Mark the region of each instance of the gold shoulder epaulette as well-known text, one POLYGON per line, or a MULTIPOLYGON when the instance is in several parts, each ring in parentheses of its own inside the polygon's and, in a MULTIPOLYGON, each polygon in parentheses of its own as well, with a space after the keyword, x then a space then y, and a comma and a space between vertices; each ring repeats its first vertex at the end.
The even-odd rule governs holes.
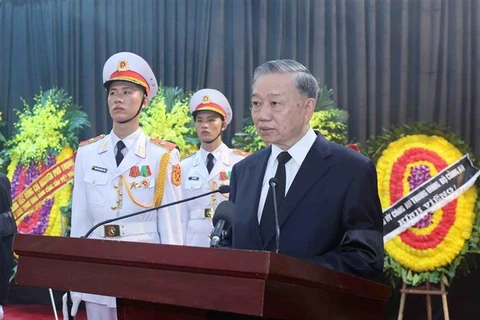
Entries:
POLYGON ((101 134, 101 135, 91 138, 87 140, 81 141, 79 145, 79 147, 87 145, 93 143, 102 139, 105 137, 105 134, 101 134))
POLYGON ((251 153, 249 152, 237 149, 232 149, 233 152, 238 155, 245 157, 249 156, 251 153))
POLYGON ((161 146, 170 150, 171 150, 175 149, 177 145, 174 143, 157 138, 150 138, 150 141, 157 145, 161 146))

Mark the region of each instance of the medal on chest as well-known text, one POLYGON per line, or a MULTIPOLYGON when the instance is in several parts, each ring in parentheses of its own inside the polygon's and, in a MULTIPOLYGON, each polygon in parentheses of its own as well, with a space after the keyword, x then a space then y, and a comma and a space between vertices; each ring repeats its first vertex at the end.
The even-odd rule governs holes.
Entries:
POLYGON ((129 173, 129 186, 130 190, 139 189, 149 188, 150 184, 151 170, 149 165, 144 165, 140 167, 138 166, 134 166, 130 168, 129 173))
POLYGON ((129 169, 128 179, 123 173, 119 178, 118 183, 114 185, 114 190, 115 188, 117 194, 117 198, 115 204, 110 208, 118 214, 122 208, 123 200, 123 191, 124 187, 127 192, 129 199, 138 206, 144 208, 149 208, 154 206, 154 204, 148 205, 142 204, 136 199, 132 193, 132 189, 133 190, 145 189, 150 187, 150 179, 152 175, 151 169, 149 165, 144 165, 140 167, 138 166, 134 166, 129 169))

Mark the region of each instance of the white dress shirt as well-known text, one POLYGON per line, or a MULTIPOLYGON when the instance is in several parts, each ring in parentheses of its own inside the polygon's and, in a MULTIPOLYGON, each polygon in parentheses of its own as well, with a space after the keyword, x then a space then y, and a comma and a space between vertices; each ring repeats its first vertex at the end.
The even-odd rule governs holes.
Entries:
MULTIPOLYGON (((288 151, 292 158, 285 164, 286 176, 285 196, 287 194, 289 189, 292 184, 294 179, 307 155, 315 141, 317 137, 314 131, 310 128, 302 139, 301 139, 287 151, 288 151)), ((274 177, 278 166, 278 162, 277 157, 283 150, 276 145, 272 145, 272 149, 270 157, 269 157, 262 185, 262 189, 258 209, 258 222, 260 223, 269 188, 269 180, 274 177)))
POLYGON ((211 153, 214 157, 213 161, 214 167, 218 159, 220 159, 224 151, 223 144, 218 147, 212 152, 210 152, 206 151, 202 146, 199 150, 201 157, 203 160, 205 164, 205 168, 206 167, 208 160, 208 154, 211 153))
POLYGON ((140 135, 141 134, 141 130, 139 127, 138 129, 123 139, 120 139, 112 130, 110 136, 111 134, 112 141, 114 148, 114 155, 118 154, 117 153, 117 145, 118 141, 122 140, 126 147, 121 150, 121 151, 124 156, 126 156, 128 152, 134 144, 137 139, 140 135))

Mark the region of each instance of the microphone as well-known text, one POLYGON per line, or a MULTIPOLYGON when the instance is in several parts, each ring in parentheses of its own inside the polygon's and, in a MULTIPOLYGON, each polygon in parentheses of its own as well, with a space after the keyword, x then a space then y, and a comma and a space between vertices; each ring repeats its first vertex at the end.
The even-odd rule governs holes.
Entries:
POLYGON ((224 230, 228 230, 231 226, 231 223, 233 215, 234 206, 233 202, 229 201, 222 201, 218 206, 215 211, 213 218, 214 229, 210 237, 211 238, 210 247, 218 247, 220 242, 224 235, 224 230))
POLYGON ((275 227, 276 243, 276 253, 279 253, 280 239, 280 231, 279 220, 277 202, 276 187, 278 183, 278 179, 274 177, 269 180, 269 184, 272 189, 273 198, 274 206, 275 227))
POLYGON ((221 185, 218 189, 189 198, 183 199, 173 202, 155 207, 149 208, 145 210, 140 211, 106 220, 96 224, 83 236, 80 238, 86 238, 97 228, 102 225, 112 222, 135 216, 148 212, 168 207, 193 200, 215 193, 219 192, 220 193, 230 193, 230 185, 221 185))

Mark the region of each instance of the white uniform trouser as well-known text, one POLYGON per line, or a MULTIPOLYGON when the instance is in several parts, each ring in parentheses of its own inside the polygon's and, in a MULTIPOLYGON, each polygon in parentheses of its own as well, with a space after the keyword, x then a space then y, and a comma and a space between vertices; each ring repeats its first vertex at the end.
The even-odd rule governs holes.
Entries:
POLYGON ((105 305, 98 304, 91 302, 85 302, 86 311, 88 320, 117 320, 117 309, 108 307, 105 305))

